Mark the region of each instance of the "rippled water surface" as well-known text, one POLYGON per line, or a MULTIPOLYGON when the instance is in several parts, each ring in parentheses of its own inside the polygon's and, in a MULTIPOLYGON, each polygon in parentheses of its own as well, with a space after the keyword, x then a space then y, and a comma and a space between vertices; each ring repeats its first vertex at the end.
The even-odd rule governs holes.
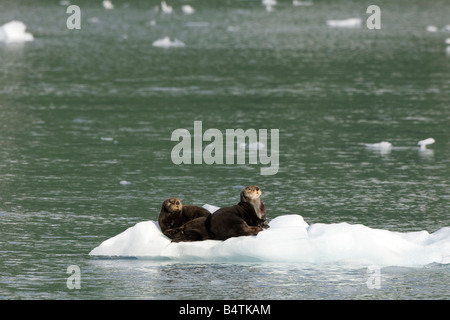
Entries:
POLYGON ((368 268, 340 265, 306 265, 263 263, 186 263, 129 259, 100 259, 87 256, 101 242, 144 220, 156 220, 163 200, 174 195, 186 203, 224 206, 236 203, 240 188, 252 183, 261 186, 269 220, 284 214, 301 214, 309 224, 345 222, 401 232, 426 230, 431 233, 450 224, 450 98, 450 61, 445 44, 450 6, 446 1, 380 1, 382 30, 368 30, 365 25, 369 1, 314 1, 311 6, 293 7, 291 2, 279 0, 274 12, 267 12, 260 1, 189 1, 196 11, 191 15, 181 14, 182 1, 169 1, 175 10, 170 16, 154 10, 160 1, 114 1, 115 10, 105 10, 99 1, 78 1, 82 14, 81 30, 66 29, 66 7, 55 1, 3 1, 0 7, 0 25, 14 19, 23 21, 36 40, 22 44, 0 44, 0 298, 7 299, 223 299, 412 299, 416 298, 449 299, 449 265, 435 264, 417 268, 381 267, 381 289, 368 289, 368 268), (194 121, 202 121, 203 129, 280 129, 279 168, 277 175, 261 176, 261 165, 176 165, 171 161, 172 131, 183 127, 193 132, 194 121), (68 265, 81 266, 81 290, 69 290, 66 285, 68 265), (326 20, 361 17, 361 28, 328 28, 326 20), (167 36, 178 39, 187 45, 181 48, 156 48, 151 43, 167 36), (388 140, 394 146, 387 151, 369 149, 364 145, 388 140), (417 141, 431 137, 437 141, 425 151, 418 151, 417 141), (427 32, 427 25, 437 25, 439 32, 427 32))

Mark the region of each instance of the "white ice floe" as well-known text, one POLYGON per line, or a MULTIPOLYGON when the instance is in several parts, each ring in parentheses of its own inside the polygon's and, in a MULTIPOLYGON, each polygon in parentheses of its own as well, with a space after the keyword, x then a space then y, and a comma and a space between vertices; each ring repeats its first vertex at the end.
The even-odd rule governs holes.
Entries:
POLYGON ((163 13, 167 14, 171 14, 173 11, 173 10, 172 6, 167 5, 165 1, 162 1, 161 4, 161 9, 163 13))
POLYGON ((435 143, 435 140, 432 138, 427 138, 429 139, 422 140, 418 142, 419 149, 424 150, 428 147, 426 146, 434 143, 435 143))
POLYGON ((438 27, 433 25, 430 25, 426 26, 426 31, 431 32, 436 32, 438 31, 438 27))
POLYGON ((292 6, 311 6, 313 4, 312 1, 305 1, 293 0, 292 4, 294 5, 292 6))
POLYGON ((111 1, 107 0, 103 0, 102 5, 104 9, 110 10, 114 9, 114 6, 111 1))
POLYGON ((269 222, 270 228, 261 232, 256 236, 233 237, 225 241, 211 240, 174 243, 161 233, 157 221, 146 221, 138 223, 119 234, 103 242, 89 253, 92 256, 119 257, 131 257, 151 259, 170 259, 184 261, 253 261, 303 263, 333 263, 378 265, 420 266, 432 263, 450 264, 450 227, 444 227, 431 234, 426 231, 410 232, 394 232, 382 229, 375 229, 359 224, 339 223, 327 224, 319 223, 308 225, 301 216, 293 214, 276 217, 269 222))
POLYGON ((156 47, 168 48, 173 47, 185 47, 185 44, 181 41, 177 39, 174 39, 173 41, 168 37, 164 37, 166 38, 159 39, 153 42, 152 45, 156 47))
POLYGON ((267 12, 271 12, 275 9, 273 7, 278 4, 276 0, 262 0, 262 5, 265 6, 267 12))
POLYGON ((366 148, 380 151, 380 153, 388 153, 391 151, 392 145, 391 143, 386 141, 381 141, 383 142, 370 144, 365 144, 366 148))
POLYGON ((25 42, 34 40, 33 34, 25 32, 26 26, 23 22, 14 20, 0 26, 0 42, 15 43, 25 42))
POLYGON ((100 139, 103 141, 114 141, 114 138, 112 137, 101 137, 100 139))
POLYGON ((124 185, 129 185, 132 183, 130 182, 125 180, 121 180, 123 181, 120 181, 120 185, 126 186, 124 185))
POLYGON ((277 5, 277 1, 275 0, 262 0, 262 5, 267 6, 273 6, 277 5))
POLYGON ((338 20, 327 20, 327 24, 329 27, 342 28, 358 28, 361 26, 362 20, 359 18, 348 18, 350 19, 338 20))
POLYGON ((181 8, 183 13, 189 15, 194 13, 195 11, 193 7, 189 5, 183 5, 181 8))

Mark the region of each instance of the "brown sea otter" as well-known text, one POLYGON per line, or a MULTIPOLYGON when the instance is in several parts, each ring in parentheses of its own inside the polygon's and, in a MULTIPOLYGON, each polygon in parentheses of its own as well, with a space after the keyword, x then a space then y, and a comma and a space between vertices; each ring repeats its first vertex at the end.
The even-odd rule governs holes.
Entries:
POLYGON ((174 229, 180 227, 186 223, 197 218, 206 217, 210 215, 209 211, 201 207, 193 205, 182 205, 181 201, 177 198, 169 198, 164 201, 162 205, 158 220, 159 225, 163 233, 169 229, 174 229))
POLYGON ((225 240, 231 237, 254 235, 258 234, 264 228, 268 228, 266 217, 265 207, 260 198, 261 194, 261 189, 257 186, 250 186, 243 189, 240 194, 240 201, 237 205, 221 208, 206 218, 206 229, 208 230, 210 239, 225 240))

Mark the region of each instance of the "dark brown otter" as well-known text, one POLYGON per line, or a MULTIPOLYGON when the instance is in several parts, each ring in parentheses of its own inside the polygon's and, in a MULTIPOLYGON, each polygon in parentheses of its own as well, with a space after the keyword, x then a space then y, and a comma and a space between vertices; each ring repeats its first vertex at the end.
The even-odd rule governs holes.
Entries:
POLYGON ((225 240, 231 237, 254 235, 258 234, 264 228, 268 228, 266 217, 265 207, 260 199, 261 191, 258 186, 250 186, 243 189, 240 194, 240 201, 237 205, 221 208, 209 216, 206 221, 206 227, 209 232, 210 239, 225 240))
POLYGON ((186 223, 197 218, 202 217, 206 217, 210 215, 209 211, 201 207, 193 205, 187 205, 183 206, 181 202, 178 198, 169 198, 164 201, 162 205, 158 220, 159 225, 163 233, 169 229, 174 229, 180 227, 186 223))
POLYGON ((209 234, 205 224, 207 217, 201 217, 192 220, 186 223, 180 227, 172 229, 168 229, 163 233, 167 236, 172 239, 173 242, 188 241, 200 241, 209 239, 209 234))

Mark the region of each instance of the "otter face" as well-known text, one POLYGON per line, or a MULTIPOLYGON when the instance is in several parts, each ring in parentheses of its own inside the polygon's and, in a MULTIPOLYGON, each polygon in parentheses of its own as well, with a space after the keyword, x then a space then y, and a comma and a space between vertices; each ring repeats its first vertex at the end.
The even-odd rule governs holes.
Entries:
POLYGON ((181 201, 177 198, 170 198, 166 200, 165 200, 163 204, 163 205, 168 212, 172 212, 181 211, 182 209, 182 205, 181 201))
POLYGON ((255 199, 259 198, 261 195, 261 190, 258 186, 254 185, 244 188, 241 192, 241 198, 244 198, 252 200, 255 199))

